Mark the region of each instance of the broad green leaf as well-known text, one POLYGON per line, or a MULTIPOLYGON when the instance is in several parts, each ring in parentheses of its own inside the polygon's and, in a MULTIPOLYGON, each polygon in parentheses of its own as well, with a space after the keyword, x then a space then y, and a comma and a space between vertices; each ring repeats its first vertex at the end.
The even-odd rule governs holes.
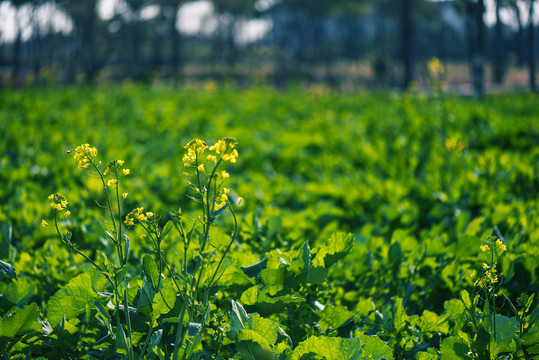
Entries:
POLYGON ((40 312, 38 307, 34 302, 22 308, 16 308, 13 314, 0 319, 0 337, 4 336, 10 338, 24 333, 30 331, 36 331, 41 330, 41 325, 38 319, 40 312))
POLYGON ((10 264, 1 260, 0 261, 0 273, 4 275, 12 278, 15 279, 17 278, 16 272, 13 266, 10 264))
POLYGON ((144 273, 151 282, 152 288, 157 291, 158 278, 159 278, 158 268, 156 263, 152 256, 148 254, 146 254, 143 258, 143 269, 144 273))
POLYGON ((438 360, 439 358, 439 356, 437 355, 431 354, 427 352, 420 352, 416 354, 416 360, 438 360))
POLYGON ((258 313, 250 314, 248 321, 247 319, 246 329, 255 331, 263 337, 270 345, 274 345, 277 341, 278 337, 279 327, 278 323, 270 319, 263 318, 258 313))
POLYGON ((128 344, 124 330, 122 325, 121 325, 117 327, 116 338, 116 346, 120 352, 124 354, 127 353, 128 348, 128 344))
POLYGON ((241 355, 242 360, 268 360, 276 358, 271 350, 270 346, 268 342, 262 335, 255 331, 243 329, 239 331, 237 335, 236 348, 241 355))
POLYGON ((387 360, 391 360, 394 359, 392 349, 384 341, 377 337, 365 335, 360 335, 359 337, 363 346, 362 354, 368 358, 374 360, 380 360, 384 358, 387 360))
POLYGON ((511 343, 512 340, 517 336, 519 329, 519 322, 514 318, 508 318, 504 316, 496 316, 496 341, 499 342, 511 343))
POLYGON ((168 281, 164 281, 160 291, 156 293, 153 299, 152 307, 153 323, 158 319, 160 315, 168 313, 174 306, 176 299, 176 291, 168 281))
POLYGON ((150 341, 149 350, 154 353, 154 349, 158 347, 161 341, 162 336, 163 334, 163 330, 161 329, 157 330, 152 334, 150 341))
POLYGON ((454 336, 444 339, 440 347, 441 357, 442 360, 450 360, 471 359, 468 354, 470 350, 464 339, 454 336))
POLYGON ((247 266, 242 266, 241 269, 249 278, 258 276, 261 272, 261 271, 265 269, 268 261, 267 257, 254 264, 247 266))
POLYGON ((241 304, 231 299, 231 307, 230 316, 231 328, 232 336, 235 336, 238 331, 246 328, 246 324, 249 318, 249 316, 241 304))
POLYGON ((316 255, 316 258, 320 257, 323 258, 324 266, 328 268, 347 255, 350 251, 352 247, 354 240, 354 236, 350 233, 336 232, 327 240, 325 244, 316 255))
POLYGON ((255 305, 266 311, 276 312, 280 311, 289 306, 306 301, 302 297, 289 294, 278 296, 271 296, 273 289, 282 289, 282 286, 271 286, 265 287, 253 286, 245 291, 242 295, 240 299, 241 302, 246 305, 255 305))
MULTIPOLYGON (((12 240, 12 228, 11 224, 7 223, 3 223, 1 226, 0 249, 0 259, 9 259, 10 257, 10 251, 12 240)), ((0 270, 1 268, 1 261, 0 263, 0 270)))
POLYGON ((310 357, 304 357, 311 355, 327 360, 356 360, 365 359, 365 357, 361 355, 362 345, 359 338, 348 339, 337 337, 322 337, 312 336, 300 343, 294 350, 291 357, 291 360, 301 360, 310 357))
POLYGON ((462 290, 461 293, 461 297, 463 302, 467 309, 471 309, 472 305, 469 294, 466 290, 462 290))
POLYGON ((162 241, 172 230, 174 225, 172 220, 168 220, 163 228, 161 229, 160 238, 162 241))
POLYGON ((70 280, 69 283, 59 290, 51 298, 48 303, 47 310, 47 318, 52 327, 56 327, 64 315, 68 319, 75 317, 84 312, 86 304, 99 297, 97 291, 103 291, 107 282, 99 273, 92 271, 80 275, 70 280))
POLYGON ((403 307, 403 299, 399 297, 395 297, 394 300, 393 322, 396 333, 397 332, 398 332, 402 329, 403 329, 406 324, 406 320, 407 316, 403 307))
POLYGON ((425 335, 429 333, 439 332, 446 335, 449 331, 449 325, 447 321, 447 318, 443 316, 439 316, 435 313, 428 310, 424 310, 424 311, 420 318, 420 326, 421 332, 425 335))
POLYGON ((318 321, 318 324, 323 331, 325 331, 329 328, 337 329, 355 316, 355 313, 350 311, 344 306, 326 306, 322 312, 318 313, 320 317, 320 321, 318 321))
POLYGON ((11 303, 19 305, 25 305, 32 296, 37 295, 37 291, 38 287, 32 281, 25 277, 21 277, 11 282, 7 287, 6 291, 4 295, 11 303))

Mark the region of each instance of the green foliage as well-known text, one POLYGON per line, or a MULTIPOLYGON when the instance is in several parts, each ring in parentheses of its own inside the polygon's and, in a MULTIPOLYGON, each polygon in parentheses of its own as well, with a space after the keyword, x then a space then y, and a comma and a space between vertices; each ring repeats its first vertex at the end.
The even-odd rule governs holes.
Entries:
POLYGON ((495 96, 479 101, 447 97, 447 113, 442 115, 438 100, 410 94, 392 95, 323 94, 295 91, 281 94, 267 89, 170 90, 128 85, 121 89, 71 88, 28 89, 0 92, 0 130, 5 136, 0 145, 0 236, 0 351, 3 357, 116 359, 126 357, 155 359, 183 358, 218 359, 503 359, 507 358, 532 359, 539 354, 538 306, 539 220, 537 213, 538 131, 536 97, 526 94, 495 96), (198 204, 187 198, 198 196, 182 176, 184 145, 195 136, 214 141, 227 134, 238 138, 240 157, 230 171, 230 207, 201 217, 198 204), (111 220, 102 221, 106 200, 98 178, 81 174, 68 151, 86 141, 99 148, 101 159, 125 159, 132 173, 121 181, 127 193, 119 214, 122 222, 130 209, 142 206, 156 214, 150 238, 141 227, 123 227, 120 235, 111 230, 111 220), (60 229, 71 235, 58 238, 47 196, 57 189, 69 199, 70 217, 57 216, 60 229), (489 298, 475 285, 483 262, 496 264, 498 281, 489 298), (479 248, 491 234, 501 238, 508 249, 492 262, 479 248), (231 240, 237 218, 237 236, 231 240), (206 236, 203 224, 212 224, 206 236), (50 224, 42 228, 41 218, 50 224))

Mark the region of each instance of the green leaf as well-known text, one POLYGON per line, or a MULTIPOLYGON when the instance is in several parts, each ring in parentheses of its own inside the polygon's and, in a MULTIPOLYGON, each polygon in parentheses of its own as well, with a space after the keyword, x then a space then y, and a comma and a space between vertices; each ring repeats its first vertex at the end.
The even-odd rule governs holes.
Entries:
POLYGON ((251 278, 254 277, 258 276, 266 267, 268 261, 267 257, 262 260, 252 265, 246 266, 242 266, 241 269, 245 274, 246 275, 251 278))
POLYGON ((439 316, 435 313, 428 310, 424 310, 423 314, 421 315, 420 322, 420 328, 423 335, 424 336, 430 333, 439 332, 446 335, 449 331, 449 325, 447 321, 447 318, 443 316, 439 316))
POLYGON ((256 313, 252 313, 249 317, 246 324, 246 329, 255 331, 259 334, 271 345, 273 345, 277 342, 279 330, 279 326, 278 323, 270 319, 265 318, 256 313))
POLYGON ((416 360, 438 360, 439 358, 439 356, 437 355, 431 354, 427 352, 418 352, 416 356, 416 360))
POLYGON ((120 352, 126 354, 128 349, 128 344, 124 330, 122 325, 121 324, 117 327, 116 340, 116 346, 119 350, 123 350, 120 352))
POLYGON ((270 346, 267 340, 261 335, 255 331, 251 330, 244 330, 246 329, 238 331, 237 337, 236 348, 240 354, 243 360, 267 360, 274 359, 275 357, 271 350, 270 346))
POLYGON ((282 311, 286 307, 306 301, 303 297, 288 294, 276 296, 271 296, 283 289, 283 286, 275 286, 270 286, 264 287, 254 286, 246 290, 242 295, 240 299, 241 302, 246 305, 255 305, 265 311, 274 312, 282 311))
POLYGON ((49 300, 47 308, 47 318, 52 327, 58 325, 63 316, 69 319, 77 316, 85 311, 86 304, 99 297, 96 291, 103 291, 107 282, 99 273, 92 271, 80 275, 72 279, 62 288, 56 292, 54 296, 49 300))
POLYGON ((8 285, 6 291, 4 295, 11 303, 19 305, 25 305, 32 296, 37 295, 37 285, 24 276, 15 280, 8 285))
POLYGON ((17 277, 14 267, 10 264, 1 260, 0 261, 0 273, 1 273, 11 278, 16 279, 17 277))
POLYGON ((455 336, 444 339, 440 347, 441 357, 442 360, 451 360, 472 359, 467 355, 470 350, 465 340, 455 336))
POLYGON ((235 336, 237 332, 241 330, 246 328, 246 324, 249 318, 249 316, 241 304, 231 299, 231 309, 230 314, 231 330, 232 336, 235 336))
POLYGON ((406 320, 407 316, 403 307, 403 299, 399 297, 394 298, 394 302, 395 300, 394 307, 393 322, 395 331, 398 332, 402 329, 403 329, 406 324, 406 320))
POLYGON ((163 240, 172 230, 174 225, 172 220, 168 220, 165 225, 162 229, 160 235, 160 240, 163 240))
POLYGON ((360 335, 359 337, 363 345, 362 354, 370 359, 375 360, 380 360, 384 358, 387 360, 394 360, 392 348, 387 345, 384 341, 377 337, 365 335, 360 335))
POLYGON ((22 308, 16 308, 13 314, 2 319, 0 319, 0 337, 4 336, 9 338, 31 331, 36 331, 41 330, 41 325, 38 319, 40 312, 38 307, 34 302, 22 308))
POLYGON ((155 261, 151 255, 147 254, 143 256, 143 270, 148 279, 151 280, 151 284, 153 289, 156 291, 158 290, 157 287, 159 276, 158 267, 155 261))
POLYGON ((472 307, 472 305, 469 294, 466 290, 462 290, 461 293, 461 297, 463 302, 467 309, 471 309, 472 307))
POLYGON ((330 327, 334 329, 337 329, 350 320, 355 316, 355 313, 350 311, 344 306, 326 306, 322 312, 318 313, 320 320, 318 324, 324 332, 330 327))
POLYGON ((153 323, 158 319, 160 315, 168 313, 174 306, 176 299, 176 292, 172 285, 170 284, 171 280, 167 279, 167 281, 164 281, 161 290, 154 295, 152 306, 153 314, 153 323))
MULTIPOLYGON (((1 226, 0 249, 0 259, 9 259, 10 257, 10 251, 12 240, 12 228, 11 224, 7 223, 3 223, 1 226)), ((1 264, 0 267, 1 269, 1 264)))
POLYGON ((362 345, 359 338, 347 339, 336 337, 320 337, 312 336, 300 343, 294 350, 291 357, 291 360, 300 360, 314 358, 311 356, 316 356, 325 360, 355 360, 366 359, 361 355, 362 345))
POLYGON ((354 236, 350 233, 336 232, 327 240, 325 244, 320 250, 317 254, 316 258, 322 257, 324 261, 324 266, 328 268, 347 255, 350 251, 352 247, 354 240, 354 236))
POLYGON ((512 340, 516 337, 519 330, 519 322, 514 318, 508 318, 504 316, 496 316, 496 342, 504 342, 508 344, 512 342, 512 340))

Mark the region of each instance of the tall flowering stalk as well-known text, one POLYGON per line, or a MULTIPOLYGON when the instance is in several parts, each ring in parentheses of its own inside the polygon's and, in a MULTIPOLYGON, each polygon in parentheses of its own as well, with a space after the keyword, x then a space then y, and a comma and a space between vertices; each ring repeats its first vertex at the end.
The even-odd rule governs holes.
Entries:
MULTIPOLYGON (((496 306, 497 292, 501 284, 500 278, 503 274, 499 273, 497 269, 497 263, 499 258, 507 249, 506 245, 501 240, 494 236, 488 236, 486 243, 480 246, 480 250, 485 255, 485 260, 482 264, 482 275, 475 281, 474 286, 478 291, 482 291, 484 295, 485 307, 488 311, 488 315, 490 327, 491 340, 489 346, 496 342, 496 306)), ((473 275, 475 276, 475 271, 473 275)))
MULTIPOLYGON (((109 239, 115 246, 118 259, 117 265, 109 262, 101 252, 96 255, 99 260, 95 261, 80 251, 71 240, 71 233, 67 231, 61 231, 58 222, 58 213, 66 209, 68 202, 66 198, 59 193, 52 194, 47 198, 51 201, 50 205, 54 212, 55 227, 61 240, 73 251, 82 256, 89 262, 104 276, 114 289, 115 312, 117 323, 116 333, 112 335, 125 351, 129 360, 134 359, 132 332, 129 311, 129 304, 127 295, 128 283, 125 270, 129 255, 130 240, 124 232, 121 221, 121 199, 127 198, 127 193, 120 194, 121 177, 129 175, 131 170, 123 167, 125 161, 116 159, 109 162, 105 171, 100 168, 101 162, 97 161, 98 149, 87 144, 76 147, 74 157, 80 170, 91 168, 100 179, 102 184, 101 190, 105 193, 105 207, 108 211, 108 220, 103 226, 109 239), (125 322, 125 330, 120 317, 120 303, 123 307, 125 322)), ((70 215, 70 210, 63 212, 64 217, 70 215)))
MULTIPOLYGON (((173 359, 178 359, 181 352, 183 360, 190 358, 196 342, 187 338, 188 327, 184 325, 184 319, 187 317, 191 323, 197 323, 200 329, 198 333, 199 339, 209 320, 210 308, 210 290, 216 281, 223 261, 237 235, 237 220, 234 212, 230 204, 230 189, 224 185, 231 175, 225 170, 218 170, 225 163, 235 164, 239 155, 236 148, 237 143, 234 138, 226 137, 209 146, 201 139, 193 139, 184 147, 187 151, 183 158, 185 171, 183 173, 187 178, 193 193, 191 199, 200 204, 202 214, 194 219, 190 229, 186 231, 181 212, 175 214, 175 225, 183 241, 184 251, 182 278, 187 279, 182 307, 180 313, 173 355, 173 359), (230 241, 218 261, 212 258, 208 251, 210 240, 210 229, 214 224, 215 218, 228 209, 234 218, 234 229, 230 237, 230 241), (193 271, 187 271, 187 253, 193 242, 193 234, 198 234, 199 240, 195 258, 195 266, 193 271), (213 267, 209 266, 211 262, 218 264, 213 267), (206 274, 209 268, 214 273, 206 274)), ((243 200, 238 197, 238 204, 243 200)))

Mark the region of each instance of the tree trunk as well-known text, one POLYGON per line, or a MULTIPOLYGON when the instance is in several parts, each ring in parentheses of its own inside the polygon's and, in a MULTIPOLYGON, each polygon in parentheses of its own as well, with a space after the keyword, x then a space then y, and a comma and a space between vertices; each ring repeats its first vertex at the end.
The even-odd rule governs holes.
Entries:
POLYGON ((494 70, 493 79, 494 83, 499 84, 503 84, 503 75, 504 61, 503 57, 504 51, 504 44, 502 34, 502 25, 500 17, 500 12, 501 0, 496 0, 496 16, 495 37, 496 35, 495 44, 496 42, 495 49, 494 70))
POLYGON ((411 32, 411 18, 410 20, 412 2, 409 0, 401 0, 401 12, 400 10, 401 18, 401 58, 403 65, 404 69, 403 88, 406 89, 410 86, 409 85, 413 79, 413 74, 411 52, 410 46, 411 32))
POLYGON ((474 5, 473 9, 474 13, 475 32, 474 37, 475 48, 474 53, 472 56, 472 63, 473 81, 474 91, 477 98, 482 98, 484 94, 484 25, 483 16, 485 9, 484 0, 479 0, 474 5))
POLYGON ((529 37, 528 35, 529 45, 529 79, 530 87, 531 91, 536 92, 537 90, 536 82, 535 77, 535 50, 534 27, 533 21, 534 7, 534 0, 531 0, 529 10, 529 24, 528 31, 529 37))
POLYGON ((179 79, 181 75, 182 71, 182 58, 180 53, 181 51, 181 36, 179 31, 176 27, 178 10, 176 7, 175 11, 174 20, 172 25, 170 29, 171 33, 170 33, 172 44, 171 48, 172 54, 171 58, 172 60, 172 66, 173 76, 179 79))
POLYGON ((522 16, 521 11, 516 2, 511 5, 515 14, 517 21, 518 26, 517 41, 517 66, 523 66, 524 62, 524 27, 522 21, 522 16))

